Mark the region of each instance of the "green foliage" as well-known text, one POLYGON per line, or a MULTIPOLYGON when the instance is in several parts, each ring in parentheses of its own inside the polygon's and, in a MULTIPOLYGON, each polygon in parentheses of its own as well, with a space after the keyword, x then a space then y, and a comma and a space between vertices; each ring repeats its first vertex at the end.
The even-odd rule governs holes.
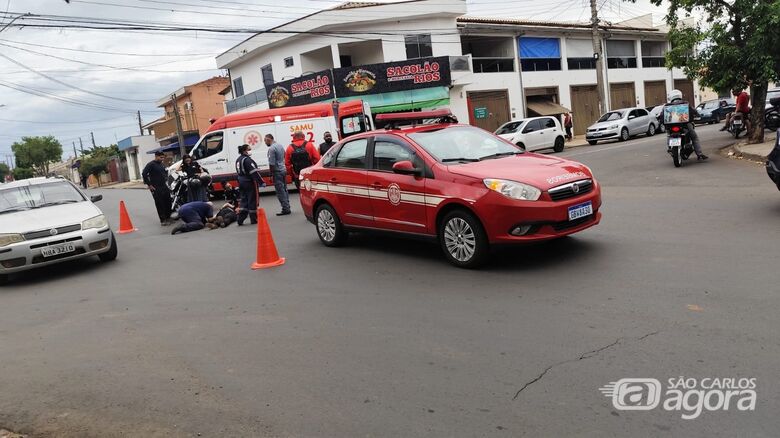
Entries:
POLYGON ((4 163, 0 163, 0 183, 4 182, 5 180, 6 175, 12 174, 11 173, 11 171, 8 165, 4 163))
POLYGON ((62 152, 62 145, 52 136, 38 136, 34 137, 22 137, 21 141, 12 144, 12 149, 15 155, 17 166, 23 168, 29 168, 36 174, 40 176, 48 175, 49 169, 49 164, 53 162, 57 162, 61 160, 62 152))
POLYGON ((102 173, 107 171, 107 167, 109 160, 109 156, 99 151, 82 158, 81 163, 80 171, 87 174, 94 175, 97 177, 102 173))
MULTIPOLYGON (((673 48, 667 55, 667 67, 682 67, 689 78, 699 80, 702 85, 719 90, 749 87, 754 111, 750 114, 753 125, 752 141, 763 141, 763 111, 768 83, 779 80, 780 62, 780 34, 777 30, 780 25, 780 0, 669 0, 669 10, 665 20, 670 28, 669 36, 673 48), (695 26, 691 21, 694 16, 703 18, 695 26)), ((650 0, 659 7, 663 0, 650 0)))
POLYGON ((29 168, 19 167, 15 167, 13 170, 13 175, 15 180, 19 180, 32 178, 34 176, 34 172, 33 169, 29 168))

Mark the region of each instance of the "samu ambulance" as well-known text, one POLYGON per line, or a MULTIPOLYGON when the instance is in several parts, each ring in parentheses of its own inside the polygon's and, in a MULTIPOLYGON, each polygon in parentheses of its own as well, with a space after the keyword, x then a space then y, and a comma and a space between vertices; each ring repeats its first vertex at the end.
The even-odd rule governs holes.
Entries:
MULTIPOLYGON (((293 133, 300 131, 305 134, 307 140, 319 145, 325 132, 329 130, 335 138, 341 139, 355 134, 373 130, 373 124, 370 107, 360 99, 339 104, 336 111, 330 102, 275 109, 236 113, 224 116, 215 121, 188 154, 211 174, 214 191, 221 191, 225 183, 230 182, 237 186, 237 176, 234 164, 238 157, 237 147, 243 144, 249 144, 254 152, 252 156, 261 171, 261 175, 268 185, 272 185, 267 156, 267 147, 263 140, 266 134, 272 134, 276 142, 286 147, 291 143, 293 133)), ((181 162, 176 162, 169 169, 176 169, 181 162)))

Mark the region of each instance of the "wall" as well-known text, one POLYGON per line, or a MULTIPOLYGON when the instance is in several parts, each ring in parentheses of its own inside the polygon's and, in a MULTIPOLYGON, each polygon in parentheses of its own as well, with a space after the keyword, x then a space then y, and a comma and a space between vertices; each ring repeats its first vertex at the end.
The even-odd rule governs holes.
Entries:
POLYGON ((229 79, 224 77, 187 87, 193 106, 195 121, 200 135, 204 134, 210 125, 209 120, 218 118, 224 115, 223 95, 217 94, 229 85, 229 79))

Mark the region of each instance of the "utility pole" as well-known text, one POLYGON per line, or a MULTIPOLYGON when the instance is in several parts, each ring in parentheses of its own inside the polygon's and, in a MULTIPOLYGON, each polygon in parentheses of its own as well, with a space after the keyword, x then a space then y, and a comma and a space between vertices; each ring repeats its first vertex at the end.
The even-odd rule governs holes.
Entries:
POLYGON ((142 121, 140 113, 140 110, 137 111, 137 116, 139 129, 140 135, 143 135, 143 128, 142 121))
POLYGON ((94 135, 94 133, 92 132, 90 132, 91 140, 93 148, 97 147, 96 146, 94 135))
POLYGON ((72 144, 73 146, 74 160, 78 157, 76 150, 75 141, 73 141, 72 144))
POLYGON ((83 138, 79 137, 80 149, 80 150, 82 154, 82 156, 84 155, 84 151, 82 139, 83 138))
POLYGON ((180 154, 182 158, 186 153, 185 145, 184 144, 184 140, 178 106, 175 93, 171 95, 173 107, 178 139, 180 154))
POLYGON ((594 56, 596 63, 596 77, 598 98, 599 110, 599 115, 604 114, 606 105, 605 87, 603 74, 604 62, 602 52, 601 38, 599 28, 599 20, 598 15, 597 0, 590 0, 591 18, 591 25, 592 41, 594 56))

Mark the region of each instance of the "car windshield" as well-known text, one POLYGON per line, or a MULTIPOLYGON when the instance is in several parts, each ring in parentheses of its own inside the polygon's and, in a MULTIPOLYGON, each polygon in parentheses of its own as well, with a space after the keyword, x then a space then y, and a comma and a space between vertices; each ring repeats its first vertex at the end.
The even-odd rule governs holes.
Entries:
POLYGON ((523 153, 521 149, 510 143, 490 133, 478 128, 469 126, 456 126, 447 128, 413 133, 408 135, 436 159, 441 162, 468 162, 523 153))
POLYGON ((498 129, 495 133, 496 135, 509 134, 516 133, 518 129, 523 122, 524 121, 516 121, 507 123, 498 129))
POLYGON ((68 203, 72 203, 85 201, 85 199, 79 191, 72 185, 65 181, 60 181, 56 182, 21 186, 4 189, 0 188, 0 214, 9 212, 26 210, 68 203))
POLYGON ((623 117, 624 112, 620 111, 615 111, 604 114, 598 121, 599 122, 614 121, 622 119, 623 117))

